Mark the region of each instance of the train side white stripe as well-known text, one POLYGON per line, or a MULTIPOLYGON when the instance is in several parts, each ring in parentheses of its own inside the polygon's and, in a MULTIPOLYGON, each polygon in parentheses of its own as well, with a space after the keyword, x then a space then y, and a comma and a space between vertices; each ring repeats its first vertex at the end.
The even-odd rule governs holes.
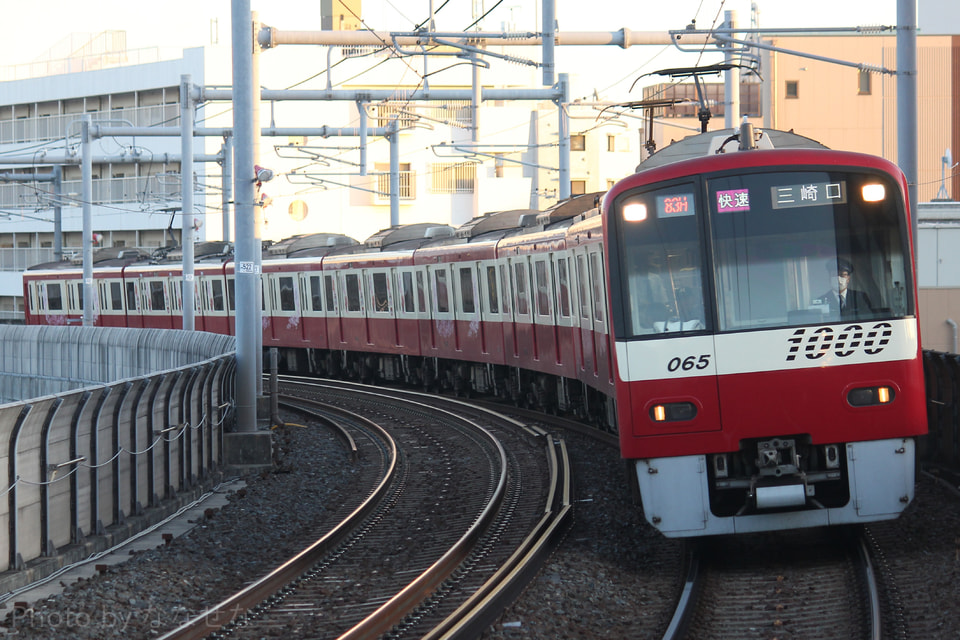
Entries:
POLYGON ((850 364, 863 364, 908 360, 916 357, 918 346, 917 322, 914 318, 837 324, 707 336, 678 337, 638 341, 616 341, 618 373, 623 381, 640 381, 692 377, 718 374, 722 375, 815 368, 850 364))

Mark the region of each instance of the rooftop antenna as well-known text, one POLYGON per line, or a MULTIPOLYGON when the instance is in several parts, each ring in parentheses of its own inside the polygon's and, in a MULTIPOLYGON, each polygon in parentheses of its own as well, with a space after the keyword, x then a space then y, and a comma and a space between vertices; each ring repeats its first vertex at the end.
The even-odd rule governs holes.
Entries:
POLYGON ((953 163, 951 150, 947 148, 944 156, 941 157, 941 183, 937 195, 932 201, 951 201, 951 200, 945 187, 945 180, 947 169, 951 170, 960 163, 953 163))

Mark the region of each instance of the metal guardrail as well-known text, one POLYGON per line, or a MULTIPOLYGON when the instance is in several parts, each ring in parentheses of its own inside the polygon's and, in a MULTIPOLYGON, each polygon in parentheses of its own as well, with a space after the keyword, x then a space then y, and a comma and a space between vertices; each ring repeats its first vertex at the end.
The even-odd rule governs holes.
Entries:
POLYGON ((235 369, 234 338, 199 332, 78 327, 26 327, 0 326, 0 363, 7 393, 65 386, 67 390, 0 406, 0 529, 9 535, 0 536, 0 571, 23 569, 30 560, 57 554, 58 549, 83 542, 86 535, 103 533, 107 528, 196 485, 211 474, 221 461, 223 427, 232 405, 235 369))

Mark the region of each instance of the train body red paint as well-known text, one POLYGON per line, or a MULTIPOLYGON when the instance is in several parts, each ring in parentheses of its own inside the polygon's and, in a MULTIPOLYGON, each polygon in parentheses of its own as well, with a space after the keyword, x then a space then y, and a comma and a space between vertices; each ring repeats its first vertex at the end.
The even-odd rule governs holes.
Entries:
MULTIPOLYGON (((458 228, 417 224, 384 231, 362 244, 328 235, 323 243, 294 238, 269 248, 263 259, 263 345, 280 349, 282 367, 287 371, 390 381, 494 396, 539 408, 570 413, 616 431, 647 520, 668 536, 685 537, 867 522, 897 517, 913 498, 916 438, 927 431, 909 209, 903 175, 893 164, 876 157, 833 151, 792 133, 743 130, 697 135, 661 151, 604 194, 582 195, 544 212, 516 211, 489 214, 458 228)), ((96 269, 98 324, 179 328, 179 266, 117 260, 96 269)), ((80 268, 59 265, 31 270, 24 278, 28 323, 53 325, 79 321, 80 268)), ((206 258, 196 251, 197 329, 230 333, 234 327, 233 266, 228 254, 206 258)))

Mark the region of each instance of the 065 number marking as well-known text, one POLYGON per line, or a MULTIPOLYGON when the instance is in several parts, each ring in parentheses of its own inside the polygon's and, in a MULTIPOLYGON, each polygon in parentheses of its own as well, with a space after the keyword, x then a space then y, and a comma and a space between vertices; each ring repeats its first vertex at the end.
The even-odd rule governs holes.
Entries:
POLYGON ((710 354, 703 354, 698 356, 692 355, 684 357, 675 357, 670 360, 667 366, 668 371, 675 372, 679 370, 686 371, 706 369, 710 363, 710 354))

